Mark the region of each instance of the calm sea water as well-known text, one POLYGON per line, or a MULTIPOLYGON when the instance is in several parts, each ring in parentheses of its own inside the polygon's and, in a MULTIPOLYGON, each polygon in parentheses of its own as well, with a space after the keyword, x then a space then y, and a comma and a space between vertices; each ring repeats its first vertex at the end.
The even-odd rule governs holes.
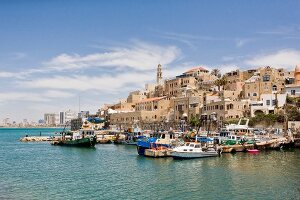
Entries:
POLYGON ((17 140, 26 134, 37 135, 41 132, 46 136, 58 130, 52 129, 0 129, 0 199, 300 199, 300 150, 262 152, 256 155, 246 153, 224 154, 220 157, 178 161, 171 158, 152 159, 138 156, 135 147, 109 144, 103 145, 98 145, 94 148, 89 149, 52 146, 48 143, 22 143, 17 140))

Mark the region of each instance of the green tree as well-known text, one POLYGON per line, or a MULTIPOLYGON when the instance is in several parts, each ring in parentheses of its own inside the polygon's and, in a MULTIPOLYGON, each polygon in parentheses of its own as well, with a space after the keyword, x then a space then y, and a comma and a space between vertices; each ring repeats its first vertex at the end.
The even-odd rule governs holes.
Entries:
POLYGON ((200 120, 197 116, 193 116, 193 118, 192 116, 189 122, 189 125, 194 128, 198 127, 200 124, 200 120))
POLYGON ((219 78, 221 78, 221 74, 219 69, 214 69, 211 71, 211 75, 213 75, 219 78))

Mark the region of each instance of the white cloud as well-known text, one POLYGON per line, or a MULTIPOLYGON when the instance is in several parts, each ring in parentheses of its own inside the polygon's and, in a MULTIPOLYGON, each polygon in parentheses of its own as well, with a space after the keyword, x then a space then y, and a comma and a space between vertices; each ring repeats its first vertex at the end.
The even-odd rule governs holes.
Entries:
POLYGON ((0 102, 20 101, 25 101, 38 102, 44 102, 49 100, 47 99, 42 97, 41 95, 37 93, 27 92, 6 92, 4 93, 0 93, 0 102))
POLYGON ((74 94, 69 92, 54 90, 51 90, 47 91, 42 94, 44 97, 53 98, 66 98, 74 96, 74 94))
POLYGON ((0 71, 0 78, 8 78, 16 76, 15 75, 15 74, 10 72, 0 71))
POLYGON ((265 66, 282 67, 286 67, 291 69, 295 66, 300 63, 300 51, 292 49, 285 49, 274 53, 262 55, 257 56, 251 59, 245 61, 245 64, 253 66, 265 66))
POLYGON ((134 41, 131 47, 126 48, 122 47, 120 48, 113 48, 109 51, 102 53, 97 53, 89 54, 84 56, 77 54, 69 55, 71 54, 62 54, 56 57, 45 63, 46 68, 49 68, 57 70, 65 70, 80 69, 96 67, 127 67, 139 70, 147 70, 152 69, 159 63, 163 64, 168 64, 172 62, 178 58, 180 54, 180 49, 174 46, 160 46, 142 42, 138 41, 134 41))
POLYGON ((74 96, 72 93, 63 91, 49 90, 50 91, 38 92, 6 92, 0 93, 0 101, 1 103, 14 101, 23 102, 49 102, 52 100, 49 98, 68 98, 74 96))
MULTIPOLYGON (((50 78, 41 78, 28 81, 20 81, 19 85, 24 87, 31 88, 55 89, 58 90, 68 90, 85 91, 90 90, 106 92, 116 92, 123 89, 126 85, 131 84, 137 86, 143 86, 146 82, 155 80, 155 74, 149 73, 145 73, 147 72, 141 73, 134 72, 132 73, 120 73, 113 76, 106 75, 106 76, 57 76, 50 78)), ((58 92, 52 93, 54 94, 58 92)))

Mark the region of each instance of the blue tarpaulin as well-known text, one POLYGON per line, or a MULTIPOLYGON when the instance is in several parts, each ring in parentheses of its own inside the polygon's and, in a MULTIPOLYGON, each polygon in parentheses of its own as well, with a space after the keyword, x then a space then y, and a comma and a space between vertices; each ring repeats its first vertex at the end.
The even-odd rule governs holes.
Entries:
POLYGON ((105 120, 98 117, 90 117, 86 120, 92 123, 97 123, 95 124, 100 123, 106 122, 105 121, 105 120))
POLYGON ((202 142, 211 142, 214 140, 210 138, 197 138, 197 141, 202 142))

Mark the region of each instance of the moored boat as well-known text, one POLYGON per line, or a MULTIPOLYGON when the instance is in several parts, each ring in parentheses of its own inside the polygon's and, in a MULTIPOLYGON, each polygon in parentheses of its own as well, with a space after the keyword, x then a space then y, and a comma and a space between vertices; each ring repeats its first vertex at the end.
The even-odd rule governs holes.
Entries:
POLYGON ((207 148, 203 148, 200 143, 188 142, 183 146, 175 147, 171 152, 171 156, 175 159, 188 159, 197 158, 210 157, 214 157, 219 155, 219 152, 215 149, 211 147, 207 148))
POLYGON ((159 147, 163 146, 168 148, 174 145, 175 145, 177 139, 175 137, 174 133, 170 132, 164 132, 160 133, 156 133, 151 136, 153 137, 147 138, 139 139, 137 143, 137 150, 139 155, 145 155, 145 150, 159 147))
POLYGON ((52 145, 66 146, 75 147, 94 147, 96 143, 96 137, 93 130, 80 129, 79 131, 73 132, 61 132, 62 136, 59 140, 55 141, 52 142, 52 145))

